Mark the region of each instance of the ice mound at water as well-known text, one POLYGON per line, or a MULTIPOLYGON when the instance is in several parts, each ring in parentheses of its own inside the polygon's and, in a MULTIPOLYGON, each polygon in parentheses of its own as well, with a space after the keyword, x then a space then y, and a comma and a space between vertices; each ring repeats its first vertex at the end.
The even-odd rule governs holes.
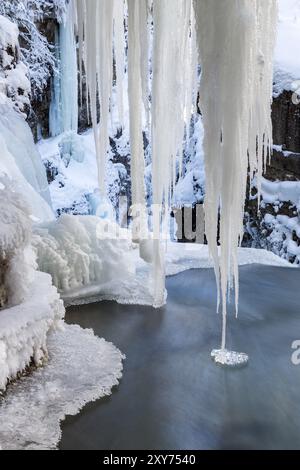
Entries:
POLYGON ((124 357, 118 349, 112 344, 95 336, 92 330, 84 330, 74 325, 66 325, 63 330, 53 332, 48 338, 49 363, 44 367, 36 370, 29 376, 23 378, 9 387, 7 395, 0 402, 0 449, 5 450, 48 450, 56 448, 61 436, 60 422, 68 415, 76 415, 85 404, 111 394, 112 388, 117 385, 122 375, 122 361, 124 357))
POLYGON ((215 363, 223 367, 232 368, 241 368, 247 366, 247 365, 249 361, 249 357, 244 353, 239 353, 234 351, 230 351, 226 349, 220 349, 218 350, 213 350, 211 354, 211 356, 215 363))
POLYGON ((93 216, 76 216, 64 215, 56 221, 45 224, 36 228, 33 243, 37 253, 37 260, 40 270, 51 274, 55 286, 64 294, 73 290, 79 289, 85 286, 98 285, 102 286, 110 282, 128 278, 135 270, 134 259, 130 255, 132 251, 131 241, 128 237, 127 230, 122 229, 115 223, 93 216))

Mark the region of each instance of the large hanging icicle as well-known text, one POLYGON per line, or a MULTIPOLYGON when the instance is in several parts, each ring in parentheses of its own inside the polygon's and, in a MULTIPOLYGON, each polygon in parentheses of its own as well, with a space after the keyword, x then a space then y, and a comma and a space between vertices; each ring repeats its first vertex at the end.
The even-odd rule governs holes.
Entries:
POLYGON ((149 7, 148 0, 139 0, 139 23, 141 51, 140 58, 141 75, 142 85, 142 96, 145 113, 146 121, 149 126, 149 88, 148 84, 149 78, 149 42, 148 19, 148 13, 149 7))
POLYGON ((185 55, 189 36, 191 12, 191 0, 153 0, 154 39, 153 56, 152 118, 152 153, 153 169, 152 173, 153 185, 153 200, 155 211, 153 224, 154 232, 154 306, 161 306, 164 302, 165 277, 164 268, 164 256, 161 243, 161 232, 162 204, 165 204, 165 213, 168 214, 170 188, 174 185, 176 174, 176 157, 180 149, 182 154, 182 143, 184 124, 185 90, 185 55))
POLYGON ((148 74, 143 68, 143 55, 147 56, 147 49, 143 48, 148 44, 142 44, 147 30, 147 0, 128 0, 128 89, 130 121, 131 172, 132 197, 133 211, 133 238, 137 241, 147 237, 148 230, 147 227, 148 224, 146 210, 146 196, 144 176, 145 172, 145 164, 144 155, 142 118, 143 96, 143 91, 144 81, 148 80, 148 74))
POLYGON ((114 45, 116 68, 116 86, 118 109, 119 117, 119 121, 122 128, 124 127, 124 96, 123 92, 125 72, 125 40, 124 17, 124 0, 114 0, 114 45))
MULTIPOLYGON (((188 130, 192 101, 195 96, 196 73, 195 45, 196 39, 202 67, 201 102, 205 131, 206 177, 206 233, 214 263, 224 318, 222 347, 225 347, 226 301, 229 290, 234 284, 236 307, 238 303, 238 279, 237 248, 243 234, 243 216, 248 172, 258 175, 258 191, 260 187, 259 179, 272 144, 270 109, 272 86, 272 54, 274 46, 277 0, 153 0, 153 6, 152 109, 152 171, 154 214, 154 304, 159 307, 164 301, 164 256, 162 251, 161 236, 163 214, 168 214, 168 207, 176 179, 181 169, 182 142, 185 124, 188 130), (218 237, 221 245, 220 257, 218 251, 218 237), (196 23, 197 39, 194 33, 196 23)), ((76 0, 80 54, 85 64, 92 120, 96 139, 100 188, 105 194, 105 163, 108 150, 108 118, 112 84, 113 44, 115 50, 119 113, 122 122, 122 92, 120 88, 124 66, 122 20, 124 5, 123 0, 76 0), (101 119, 98 126, 97 99, 99 99, 101 119)), ((133 200, 138 203, 144 202, 144 174, 142 127, 142 102, 147 114, 148 98, 148 57, 147 14, 151 0, 128 0, 129 29, 128 33, 129 89, 132 165, 133 200)))
POLYGON ((206 233, 211 253, 214 259, 216 275, 221 294, 224 320, 222 340, 222 350, 226 347, 226 303, 229 290, 234 282, 236 309, 238 304, 238 273, 237 248, 243 237, 243 219, 248 169, 249 162, 252 175, 255 171, 260 179, 264 160, 272 144, 272 129, 270 116, 272 89, 272 55, 274 47, 277 4, 276 0, 194 0, 199 53, 202 68, 201 91, 201 106, 205 131, 206 197, 205 201, 206 233), (219 213, 220 215, 220 231, 219 236, 221 248, 220 259, 217 246, 219 213))
POLYGON ((113 50, 113 29, 114 1, 98 0, 77 0, 77 11, 80 49, 85 66, 92 121, 95 135, 98 170, 99 187, 102 195, 105 195, 105 172, 107 155, 109 148, 108 121, 112 88, 113 50), (100 104, 100 122, 98 126, 98 116, 97 107, 98 99, 100 104))

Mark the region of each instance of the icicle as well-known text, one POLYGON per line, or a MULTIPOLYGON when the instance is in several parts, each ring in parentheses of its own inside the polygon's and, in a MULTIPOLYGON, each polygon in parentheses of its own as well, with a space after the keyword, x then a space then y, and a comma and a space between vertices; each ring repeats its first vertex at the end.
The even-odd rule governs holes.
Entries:
POLYGON ((248 167, 250 161, 251 173, 257 172, 260 179, 263 166, 263 157, 271 146, 272 140, 272 129, 270 115, 272 80, 272 54, 274 48, 277 0, 221 0, 194 0, 199 53, 202 67, 201 90, 201 106, 205 131, 206 198, 205 202, 206 224, 206 233, 211 253, 214 259, 216 276, 222 300, 223 318, 222 351, 226 346, 226 304, 228 291, 234 282, 236 307, 237 310, 239 293, 237 248, 243 237, 243 219, 248 167), (217 243, 219 210, 220 210, 220 239, 221 251, 219 260, 217 243))
POLYGON ((141 52, 140 57, 140 61, 142 84, 142 96, 146 119, 147 126, 148 125, 150 120, 149 113, 149 88, 148 84, 149 74, 149 44, 148 21, 148 0, 139 0, 139 18, 140 26, 139 24, 140 36, 141 52))
MULTIPOLYGON (((77 33, 79 40, 78 42, 79 46, 78 50, 79 70, 79 87, 81 103, 81 107, 84 104, 82 103, 83 97, 83 73, 84 51, 83 47, 84 41, 84 26, 85 10, 85 6, 83 2, 79 0, 73 0, 77 3, 74 4, 74 11, 76 11, 76 16, 74 16, 74 24, 77 29, 77 33)), ((87 94, 87 107, 88 105, 88 92, 87 94)), ((87 114, 89 117, 89 110, 87 114)))
POLYGON ((164 255, 160 241, 161 233, 162 204, 166 205, 164 211, 169 211, 169 189, 174 185, 174 168, 178 151, 182 149, 182 141, 184 124, 185 86, 184 54, 186 50, 189 30, 191 0, 153 0, 154 37, 153 56, 152 114, 152 149, 153 169, 152 173, 153 183, 153 202, 156 209, 153 222, 154 232, 154 306, 161 306, 164 302, 165 273, 164 268, 164 255))
POLYGON ((133 218, 133 237, 135 241, 139 241, 143 238, 147 238, 147 221, 145 205, 146 201, 145 180, 144 182, 145 166, 142 127, 142 72, 141 68, 143 51, 142 47, 141 24, 141 17, 144 13, 142 6, 143 1, 132 0, 128 0, 128 89, 130 117, 130 135, 131 157, 131 180, 132 188, 133 218))
POLYGON ((76 41, 74 27, 74 21, 76 18, 76 10, 73 0, 67 3, 67 10, 63 23, 59 25, 59 29, 55 36, 56 54, 57 61, 59 65, 59 70, 53 77, 51 102, 49 116, 50 136, 56 136, 64 132, 73 131, 77 132, 78 128, 78 71, 76 41))
POLYGON ((61 102, 62 124, 62 131, 64 132, 73 131, 78 132, 78 73, 77 54, 76 41, 74 29, 74 21, 76 14, 73 1, 70 1, 67 5, 66 19, 65 23, 61 24, 59 29, 60 57, 61 85, 61 102))
POLYGON ((119 118, 120 124, 123 129, 124 126, 124 118, 123 91, 125 71, 125 41, 124 18, 124 0, 114 0, 114 48, 115 52, 116 72, 116 82, 117 98, 119 118))
MULTIPOLYGON (((49 133, 51 137, 55 137, 62 133, 62 120, 61 97, 61 82, 60 73, 58 69, 54 74, 54 75, 51 81, 51 99, 49 113, 49 133)), ((59 48, 59 39, 58 26, 55 30, 55 52, 56 60, 58 64, 60 63, 59 48)))
POLYGON ((95 137, 98 168, 98 174, 99 186, 101 194, 105 196, 105 171, 107 155, 109 148, 108 121, 110 102, 112 92, 113 42, 113 23, 114 1, 101 0, 77 0, 78 30, 84 31, 79 37, 80 49, 83 53, 82 58, 84 62, 85 66, 90 103, 91 115, 95 137), (97 108, 98 98, 100 103, 100 123, 98 127, 98 112, 97 108))

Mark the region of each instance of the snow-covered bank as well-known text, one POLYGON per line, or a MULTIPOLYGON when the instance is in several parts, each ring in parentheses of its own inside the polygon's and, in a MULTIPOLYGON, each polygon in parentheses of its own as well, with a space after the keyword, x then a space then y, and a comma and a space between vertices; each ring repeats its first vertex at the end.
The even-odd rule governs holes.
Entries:
POLYGON ((68 415, 76 415, 82 408, 87 403, 111 394, 112 388, 117 385, 122 375, 122 361, 124 357, 117 348, 94 335, 92 330, 84 330, 77 326, 69 326, 65 325, 63 329, 49 334, 48 343, 49 361, 46 366, 35 371, 30 375, 11 385, 6 396, 0 402, 0 450, 46 450, 55 449, 61 437, 60 422, 68 415))

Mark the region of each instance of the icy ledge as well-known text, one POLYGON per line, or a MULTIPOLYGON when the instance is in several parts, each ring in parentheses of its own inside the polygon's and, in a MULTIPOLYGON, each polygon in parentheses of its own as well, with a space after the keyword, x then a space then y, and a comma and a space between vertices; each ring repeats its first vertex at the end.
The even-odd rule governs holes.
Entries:
POLYGON ((124 357, 118 349, 112 344, 95 336, 92 330, 84 330, 75 325, 65 325, 63 329, 52 333, 48 340, 49 362, 44 368, 38 369, 29 376, 23 378, 9 387, 9 392, 0 402, 0 445, 3 450, 47 450, 56 449, 61 436, 60 422, 68 415, 76 415, 85 404, 111 394, 112 388, 117 385, 122 375, 122 361, 124 357))

